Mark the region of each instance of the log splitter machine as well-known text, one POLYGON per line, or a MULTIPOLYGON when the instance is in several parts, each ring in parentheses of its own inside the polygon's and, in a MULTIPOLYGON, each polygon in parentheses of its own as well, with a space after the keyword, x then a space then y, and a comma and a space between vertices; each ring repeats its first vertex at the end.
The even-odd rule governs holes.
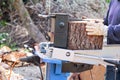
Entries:
POLYGON ((116 66, 116 69, 120 64, 120 45, 103 45, 103 48, 99 50, 73 50, 67 49, 68 31, 68 26, 69 16, 66 14, 61 14, 57 13, 59 14, 53 14, 49 16, 51 20, 51 32, 54 32, 54 42, 41 42, 39 46, 41 52, 35 51, 35 55, 36 55, 43 60, 41 61, 46 63, 46 72, 44 78, 44 80, 67 80, 68 76, 69 78, 70 73, 82 72, 88 70, 92 69, 93 67, 93 65, 98 65, 100 64, 105 66, 107 65, 111 65, 116 66))

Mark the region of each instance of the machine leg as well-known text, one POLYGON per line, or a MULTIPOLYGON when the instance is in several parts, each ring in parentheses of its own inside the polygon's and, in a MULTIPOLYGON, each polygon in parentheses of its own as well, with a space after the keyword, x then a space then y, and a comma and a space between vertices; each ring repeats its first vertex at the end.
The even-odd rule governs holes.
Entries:
POLYGON ((62 66, 62 64, 59 64, 47 63, 46 72, 46 76, 45 80, 67 80, 68 77, 70 73, 63 73, 61 72, 62 66))

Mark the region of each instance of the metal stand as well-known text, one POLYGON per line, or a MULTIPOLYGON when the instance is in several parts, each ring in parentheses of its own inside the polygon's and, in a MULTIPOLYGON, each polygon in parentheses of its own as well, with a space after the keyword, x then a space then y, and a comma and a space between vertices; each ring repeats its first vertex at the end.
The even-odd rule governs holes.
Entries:
POLYGON ((114 80, 117 80, 117 74, 118 68, 120 65, 120 61, 112 60, 104 60, 104 61, 114 65, 115 67, 115 71, 114 69, 115 73, 115 74, 111 76, 114 76, 114 80))
POLYGON ((61 71, 62 67, 61 69, 62 65, 60 64, 47 63, 46 75, 46 79, 44 80, 67 80, 67 79, 69 75, 69 73, 62 73, 61 71))

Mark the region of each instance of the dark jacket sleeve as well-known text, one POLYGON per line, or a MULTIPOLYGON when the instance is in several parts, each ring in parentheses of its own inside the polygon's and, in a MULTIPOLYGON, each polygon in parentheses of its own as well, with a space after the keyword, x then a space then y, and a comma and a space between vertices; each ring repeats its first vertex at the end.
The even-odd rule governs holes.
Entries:
POLYGON ((107 38, 108 38, 107 41, 108 44, 120 44, 120 24, 118 25, 109 25, 107 38))
POLYGON ((104 23, 103 21, 104 25, 107 25, 108 27, 107 39, 107 43, 110 44, 120 44, 120 24, 116 25, 110 25, 108 21, 109 11, 114 0, 111 0, 108 11, 107 10, 107 14, 105 18, 104 19, 104 23))
POLYGON ((109 3, 109 8, 105 17, 104 20, 103 24, 108 26, 108 21, 109 11, 111 7, 111 5, 113 2, 113 0, 111 0, 110 5, 109 3))

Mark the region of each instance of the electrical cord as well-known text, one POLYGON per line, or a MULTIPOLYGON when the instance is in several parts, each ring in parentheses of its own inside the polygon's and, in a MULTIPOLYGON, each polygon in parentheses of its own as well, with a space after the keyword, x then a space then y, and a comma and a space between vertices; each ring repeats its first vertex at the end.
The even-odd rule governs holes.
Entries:
POLYGON ((20 61, 25 62, 32 63, 37 66, 38 66, 40 71, 41 79, 44 80, 42 70, 40 64, 40 58, 37 56, 29 56, 31 57, 21 58, 20 57, 20 61))
POLYGON ((41 63, 35 63, 38 64, 39 70, 40 70, 41 80, 45 80, 44 79, 42 71, 40 64, 41 63))

